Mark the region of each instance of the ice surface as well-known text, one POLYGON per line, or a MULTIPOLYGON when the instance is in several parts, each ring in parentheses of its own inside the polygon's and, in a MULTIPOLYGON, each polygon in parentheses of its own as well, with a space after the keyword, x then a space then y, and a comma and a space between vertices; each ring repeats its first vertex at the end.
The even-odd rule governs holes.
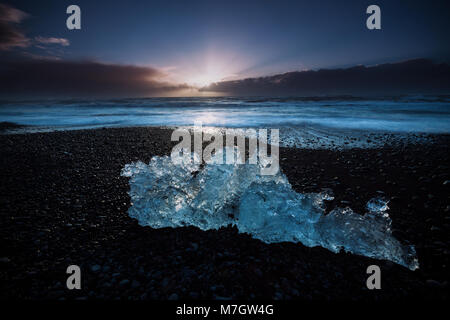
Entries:
POLYGON ((157 157, 152 158, 148 165, 141 162, 127 164, 122 171, 122 175, 130 178, 130 195, 132 204, 129 210, 129 215, 137 219, 140 225, 156 228, 169 227, 195 226, 203 230, 214 229, 229 225, 235 225, 240 232, 249 233, 254 237, 268 243, 288 241, 301 243, 307 246, 321 246, 335 252, 342 250, 378 259, 390 260, 413 270, 419 267, 414 247, 402 244, 392 236, 391 221, 387 212, 387 201, 381 198, 371 199, 367 204, 368 212, 364 215, 360 215, 347 208, 336 208, 325 216, 324 201, 334 199, 330 191, 303 194, 295 192, 281 170, 274 176, 260 175, 260 168, 258 164, 210 164, 201 166, 190 160, 182 164, 174 164, 169 156, 157 157))

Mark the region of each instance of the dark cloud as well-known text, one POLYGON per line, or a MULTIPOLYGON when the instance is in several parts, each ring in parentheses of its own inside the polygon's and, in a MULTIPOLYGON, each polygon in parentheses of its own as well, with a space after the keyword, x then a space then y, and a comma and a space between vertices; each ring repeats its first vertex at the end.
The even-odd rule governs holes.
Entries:
POLYGON ((26 47, 30 45, 30 40, 16 27, 20 22, 28 16, 28 14, 22 11, 12 7, 0 3, 0 50, 9 50, 16 47, 26 47))
POLYGON ((25 58, 19 59, 4 59, 0 64, 0 96, 7 98, 50 97, 73 96, 92 97, 141 96, 166 95, 184 89, 190 89, 188 85, 176 85, 160 81, 165 75, 160 71, 154 68, 129 65, 108 64, 92 61, 72 61, 25 58))
POLYGON ((324 69, 316 71, 310 71, 292 72, 268 77, 254 78, 232 81, 225 81, 216 83, 199 90, 208 91, 231 95, 258 95, 262 96, 277 95, 307 96, 314 95, 378 95, 428 93, 450 93, 450 66, 446 64, 436 64, 429 60, 423 59, 417 59, 399 63, 385 64, 370 67, 360 66, 343 69, 324 69))

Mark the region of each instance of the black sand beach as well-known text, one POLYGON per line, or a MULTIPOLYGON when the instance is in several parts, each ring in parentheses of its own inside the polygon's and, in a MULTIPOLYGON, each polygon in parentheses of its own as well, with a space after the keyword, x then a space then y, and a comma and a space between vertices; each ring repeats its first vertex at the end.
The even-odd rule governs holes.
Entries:
POLYGON ((420 268, 414 272, 388 261, 381 261, 345 253, 335 254, 321 247, 311 248, 292 243, 266 244, 232 228, 204 232, 192 227, 173 229, 153 229, 139 226, 127 213, 129 206, 128 179, 119 175, 125 164, 139 160, 147 162, 155 155, 169 154, 171 130, 151 128, 124 128, 9 135, 0 135, 0 236, 2 250, 0 260, 1 299, 240 299, 396 300, 401 299, 448 299, 448 279, 450 222, 448 149, 450 136, 431 136, 431 142, 373 149, 325 150, 280 149, 281 168, 297 192, 315 192, 331 187, 336 197, 329 207, 348 206, 363 214, 366 201, 381 193, 390 199, 390 215, 393 221, 394 234, 400 241, 416 245, 420 268), (82 272, 82 290, 66 290, 66 267, 72 264, 80 265, 82 272), (366 289, 366 268, 373 263, 379 265, 382 272, 382 290, 366 289))

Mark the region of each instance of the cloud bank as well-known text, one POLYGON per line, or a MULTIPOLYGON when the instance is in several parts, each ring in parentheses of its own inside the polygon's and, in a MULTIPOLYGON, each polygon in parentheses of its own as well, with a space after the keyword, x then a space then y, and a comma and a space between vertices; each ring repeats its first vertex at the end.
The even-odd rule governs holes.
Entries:
POLYGON ((359 66, 343 69, 325 69, 314 71, 291 72, 273 76, 230 81, 218 82, 199 90, 206 92, 215 92, 219 94, 240 96, 257 95, 261 96, 280 95, 302 96, 323 95, 380 95, 403 94, 450 94, 450 66, 446 64, 438 64, 426 59, 417 59, 398 63, 384 64, 370 67, 359 66))
POLYGON ((161 81, 165 74, 155 68, 129 65, 108 64, 94 61, 71 61, 44 59, 21 58, 19 59, 10 59, 5 63, 0 63, 0 97, 7 98, 52 97, 126 97, 170 95, 177 91, 189 89, 189 85, 176 85, 161 81))

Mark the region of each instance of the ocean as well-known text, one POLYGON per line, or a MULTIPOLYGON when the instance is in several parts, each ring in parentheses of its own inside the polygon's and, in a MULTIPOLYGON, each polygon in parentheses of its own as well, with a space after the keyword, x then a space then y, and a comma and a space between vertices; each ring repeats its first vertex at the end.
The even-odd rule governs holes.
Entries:
POLYGON ((378 134, 392 134, 399 137, 412 134, 450 133, 450 96, 405 96, 391 98, 324 97, 290 98, 277 98, 255 97, 247 98, 219 97, 122 99, 108 100, 57 100, 14 102, 4 101, 0 103, 0 122, 9 122, 28 126, 14 131, 26 132, 83 129, 107 127, 152 126, 164 127, 191 126, 200 121, 204 127, 219 128, 280 128, 280 144, 289 146, 310 145, 315 147, 344 146, 354 146, 362 141, 366 144, 372 142, 369 135, 378 134))

